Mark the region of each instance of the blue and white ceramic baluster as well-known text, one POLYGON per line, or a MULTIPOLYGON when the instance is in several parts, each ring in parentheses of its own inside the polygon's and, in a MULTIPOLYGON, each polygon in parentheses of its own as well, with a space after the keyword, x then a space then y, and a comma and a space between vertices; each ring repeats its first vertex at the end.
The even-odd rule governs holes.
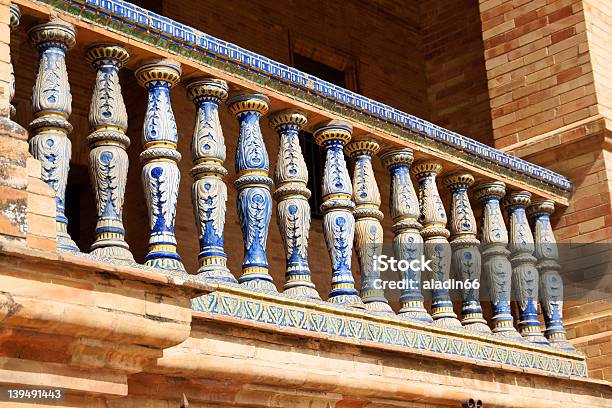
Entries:
POLYGON ((519 317, 518 326, 520 334, 529 342, 540 344, 549 344, 541 331, 538 315, 538 294, 539 276, 536 266, 536 258, 532 255, 535 249, 533 236, 527 219, 526 208, 531 203, 531 194, 526 191, 513 191, 506 195, 503 201, 503 205, 508 211, 510 234, 508 248, 511 252, 510 259, 512 267, 512 286, 519 309, 519 317))
POLYGON ((540 278, 539 285, 539 295, 546 327, 545 334, 548 340, 553 347, 571 351, 576 350, 566 338, 566 331, 563 325, 563 280, 559 272, 561 268, 558 261, 559 257, 556 241, 550 220, 550 215, 555 211, 554 202, 550 200, 533 200, 527 211, 533 222, 535 237, 535 256, 538 261, 537 266, 540 278))
POLYGON ((184 272, 184 267, 176 250, 176 240, 174 232, 176 211, 180 178, 180 174, 178 166, 181 156, 177 149, 178 135, 177 128, 171 105, 170 89, 180 81, 181 69, 179 62, 167 59, 159 59, 146 62, 136 70, 135 75, 138 81, 148 92, 148 104, 143 129, 144 149, 139 158, 143 163, 142 178, 149 215, 151 231, 145 265, 159 268, 184 272))
POLYGON ((381 202, 380 194, 372 166, 372 157, 380 151, 380 145, 374 140, 360 140, 349 143, 345 148, 345 152, 350 156, 354 163, 353 182, 353 200, 355 204, 355 247, 359 260, 362 280, 361 291, 361 297, 366 310, 379 314, 395 314, 386 299, 382 288, 376 288, 375 282, 380 279, 380 274, 375 263, 375 257, 379 257, 382 253, 383 239, 383 230, 380 222, 383 218, 383 214, 379 209, 381 202))
MULTIPOLYGON (((21 13, 19 7, 15 4, 10 4, 10 30, 13 31, 18 27, 21 17, 21 13)), ((9 59, 10 88, 9 91, 9 102, 13 102, 12 101, 15 95, 16 88, 15 87, 15 81, 14 68, 12 63, 9 59)), ((10 114, 12 117, 15 113, 15 108, 11 103, 10 108, 10 114)))
MULTIPOLYGON (((474 178, 470 173, 458 172, 445 177, 443 181, 451 193, 452 197, 450 224, 450 242, 453 253, 452 258, 451 269, 456 277, 466 282, 481 284, 481 255, 479 249, 480 242, 477 238, 477 228, 475 219, 468 196, 468 189, 474 182, 474 178)), ((462 317, 461 322, 465 328, 471 331, 492 333, 483 316, 483 312, 480 301, 479 289, 471 287, 462 289, 462 317)))
POLYGON ((514 327, 510 306, 511 296, 511 283, 512 267, 508 257, 510 253, 506 247, 508 243, 508 234, 501 211, 500 200, 505 194, 505 184, 501 182, 489 182, 478 185, 475 189, 474 196, 484 205, 482 218, 481 237, 481 243, 483 263, 483 272, 487 281, 493 309, 492 326, 493 333, 503 337, 510 337, 518 340, 522 338, 514 327))
POLYGON ((270 126, 277 131, 280 137, 280 144, 274 176, 276 186, 274 197, 277 202, 278 225, 285 249, 286 263, 286 281, 284 285, 284 293, 292 297, 316 299, 321 300, 311 278, 311 273, 308 262, 308 243, 311 220, 311 211, 308 199, 311 194, 310 190, 306 187, 308 179, 308 170, 300 146, 298 134, 307 121, 306 115, 296 110, 283 110, 272 115, 269 122, 270 126))
MULTIPOLYGON (((420 213, 418 198, 410 176, 410 167, 413 162, 413 149, 406 148, 384 152, 381 156, 382 163, 389 170, 391 178, 390 201, 390 211, 393 221, 393 228, 394 234, 393 249, 395 259, 411 261, 421 259, 424 249, 423 239, 420 233, 422 226, 418 221, 420 213)), ((422 294, 421 270, 410 268, 402 272, 402 279, 409 284, 401 289, 400 300, 400 309, 398 314, 400 318, 428 323, 432 323, 433 319, 428 313, 424 306, 424 298, 422 294)))
POLYGON ((411 170, 419 184, 419 200, 421 211, 420 221, 424 227, 421 233, 424 240, 424 254, 426 259, 431 261, 431 270, 435 288, 432 292, 432 316, 434 324, 445 327, 459 327, 462 326, 454 312, 449 290, 443 287, 443 283, 449 281, 452 257, 452 252, 448 239, 450 232, 446 229, 447 217, 436 183, 436 177, 442 170, 442 166, 436 162, 428 161, 415 163, 411 170))
POLYGON ((89 120, 92 133, 86 138, 91 150, 89 154, 91 182, 96 197, 97 221, 95 232, 96 238, 91 247, 92 253, 98 256, 129 261, 135 261, 125 240, 125 232, 122 219, 123 207, 129 161, 126 150, 130 143, 130 139, 126 135, 128 119, 119 81, 119 69, 129 60, 129 55, 125 49, 117 45, 106 44, 92 47, 86 52, 86 58, 96 70, 96 79, 90 107, 89 120))
POLYGON ((55 191, 56 199, 57 248, 66 251, 80 251, 67 232, 68 220, 65 215, 65 196, 72 145, 67 136, 74 128, 67 120, 71 113, 72 98, 69 85, 65 59, 66 53, 76 42, 76 31, 72 25, 60 20, 53 21, 32 27, 29 31, 30 42, 37 48, 40 57, 38 73, 33 91, 32 104, 34 119, 29 125, 34 136, 30 140, 30 150, 33 156, 42 163, 42 179, 55 191))
POLYGON ((333 120, 318 124, 314 133, 315 142, 326 150, 326 158, 322 183, 322 199, 321 210, 324 214, 323 219, 324 236, 332 264, 332 274, 331 289, 328 302, 359 308, 365 308, 355 288, 355 283, 351 269, 351 263, 355 224, 353 213, 355 205, 352 200, 352 187, 343 151, 343 147, 350 141, 352 133, 352 126, 341 121, 333 120))
POLYGON ((238 190, 237 209, 243 235, 244 247, 244 258, 242 268, 242 274, 238 281, 244 286, 254 289, 260 289, 277 292, 270 273, 266 253, 266 246, 272 207, 270 188, 272 181, 269 175, 269 160, 260 127, 260 117, 268 111, 269 100, 264 94, 237 94, 230 97, 227 103, 230 112, 236 116, 240 127, 236 153, 235 164, 237 179, 234 184, 238 190))
POLYGON ((199 233, 199 243, 200 251, 198 257, 200 267, 197 272, 201 277, 219 282, 238 283, 227 267, 227 258, 224 248, 224 234, 227 194, 227 188, 223 180, 227 174, 227 170, 223 166, 226 156, 226 147, 223 133, 219 117, 219 104, 228 97, 228 87, 225 81, 213 78, 205 78, 192 81, 187 86, 187 93, 196 107, 196 120, 191 147, 193 166, 190 173, 194 178, 194 183, 192 189, 192 201, 196 223, 199 233))

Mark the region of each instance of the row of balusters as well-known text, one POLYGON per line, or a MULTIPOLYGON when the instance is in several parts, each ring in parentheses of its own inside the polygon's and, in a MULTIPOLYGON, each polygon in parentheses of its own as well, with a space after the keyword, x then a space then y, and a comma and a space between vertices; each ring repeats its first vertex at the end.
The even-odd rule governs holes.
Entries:
MULTIPOLYGON (((375 138, 351 141, 352 129, 348 123, 332 120, 315 126, 314 139, 325 151, 322 204, 324 236, 331 260, 332 274, 329 302, 354 307, 389 316, 486 333, 569 349, 562 321, 562 282, 559 273, 558 255, 550 220, 555 205, 549 200, 531 200, 528 191, 506 192, 502 182, 489 182, 475 186, 474 197, 484 205, 480 241, 468 193, 475 177, 464 171, 444 176, 443 183, 452 195, 450 230, 436 180, 443 166, 430 160, 414 163, 411 149, 388 150, 379 154, 391 177, 390 209, 394 233, 393 248, 396 259, 430 259, 434 281, 448 281, 451 271, 464 282, 478 280, 482 272, 488 278, 493 314, 490 328, 483 316, 478 290, 463 290, 461 321, 454 312, 448 289, 433 290, 431 313, 426 310, 420 284, 402 289, 398 315, 392 311, 382 289, 374 283, 381 277, 372 259, 382 253, 381 199, 371 162, 381 149, 375 138), (362 290, 358 293, 350 267, 354 241, 362 275, 362 290), (510 306, 512 289, 516 295, 520 312, 516 331, 510 306), (355 162, 352 183, 345 160, 345 153, 355 162), (538 316, 538 302, 542 307, 546 326, 543 335, 538 316), (504 206, 509 214, 509 236, 502 213, 504 206), (527 218, 533 218, 535 241, 527 218), (418 181, 418 191, 412 186, 411 175, 418 181)), ((215 282, 239 283, 249 288, 276 291, 266 260, 266 244, 272 209, 272 194, 277 203, 278 223, 286 255, 286 281, 283 288, 286 295, 320 300, 309 270, 307 252, 310 221, 308 174, 297 136, 308 119, 298 110, 284 110, 270 115, 269 122, 281 138, 274 179, 276 187, 271 195, 272 180, 269 176, 269 161, 260 127, 260 118, 268 112, 269 100, 264 94, 240 93, 229 96, 226 81, 208 77, 189 82, 185 89, 198 110, 192 145, 192 198, 200 243, 198 275, 215 282), (244 257, 241 276, 237 280, 227 267, 223 238, 227 192, 224 181, 226 150, 218 112, 223 101, 240 125, 235 161, 238 215, 244 239, 244 257)), ((97 72, 89 116, 91 131, 89 137, 91 179, 97 202, 97 221, 92 253, 105 258, 134 261, 124 237, 122 213, 128 166, 127 116, 117 73, 130 57, 120 45, 104 44, 88 48, 86 58, 97 72)), ((151 229, 146 266, 185 271, 176 249, 174 227, 180 175, 177 129, 170 102, 170 90, 180 81, 181 65, 168 59, 147 61, 135 71, 136 80, 148 91, 148 104, 143 128, 142 175, 151 229)), ((71 154, 70 131, 71 97, 64 55, 76 43, 76 29, 63 21, 53 21, 30 28, 28 37, 39 53, 39 69, 32 96, 31 152, 42 164, 42 178, 56 192, 58 249, 72 251, 79 250, 68 234, 65 213, 65 191, 71 154)), ((403 277, 413 282, 422 282, 419 270, 408 270, 403 277)), ((12 5, 11 26, 16 28, 19 18, 18 9, 12 5)))

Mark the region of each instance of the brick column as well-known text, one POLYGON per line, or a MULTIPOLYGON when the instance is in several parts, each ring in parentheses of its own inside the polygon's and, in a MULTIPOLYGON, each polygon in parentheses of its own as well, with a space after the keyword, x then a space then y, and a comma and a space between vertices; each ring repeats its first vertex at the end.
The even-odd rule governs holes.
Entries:
POLYGON ((517 2, 510 0, 479 0, 486 71, 488 82, 494 143, 496 147, 565 175, 572 180, 575 190, 567 208, 558 207, 551 222, 560 246, 562 276, 569 285, 565 293, 578 295, 564 302, 567 336, 575 345, 587 352, 590 375, 597 378, 612 379, 611 361, 605 350, 610 348, 612 340, 604 328, 609 324, 612 305, 600 296, 611 291, 605 279, 612 257, 608 242, 612 236, 612 159, 609 142, 612 123, 612 51, 609 45, 609 34, 612 29, 612 4, 606 0, 567 0, 517 2), (597 288, 589 294, 578 293, 571 286, 572 282, 581 282, 579 286, 597 288), (582 249, 577 245, 570 246, 565 243, 589 244, 582 249), (598 255, 585 257, 584 251, 598 255))

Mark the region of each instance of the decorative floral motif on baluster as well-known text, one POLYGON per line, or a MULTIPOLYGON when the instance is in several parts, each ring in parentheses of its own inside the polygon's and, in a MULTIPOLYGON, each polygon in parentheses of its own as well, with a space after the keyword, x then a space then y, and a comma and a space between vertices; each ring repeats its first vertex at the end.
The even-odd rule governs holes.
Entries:
POLYGON ((419 184, 420 214, 420 220, 424 227, 421 233, 424 240, 424 253, 426 258, 431 260, 432 277, 435 282, 439 282, 432 294, 432 316, 436 325, 448 327, 462 326, 454 312, 449 290, 443 288, 442 283, 449 280, 450 274, 452 252, 448 242, 449 232, 446 228, 447 219, 445 210, 436 185, 436 177, 442 170, 442 165, 429 161, 415 163, 411 170, 419 184))
POLYGON ((149 251, 146 257, 146 265, 166 269, 184 272, 184 267, 176 250, 176 241, 174 230, 180 175, 177 163, 181 160, 181 156, 177 149, 178 134, 170 99, 170 89, 179 82, 181 71, 180 64, 172 60, 163 59, 147 61, 137 69, 135 73, 138 83, 148 91, 148 103, 143 128, 143 139, 144 149, 139 158, 143 163, 142 178, 149 215, 151 231, 149 242, 149 251))
POLYGON ((298 136, 300 130, 307 122, 306 116, 301 112, 294 110, 283 110, 272 115, 269 122, 271 127, 276 130, 280 137, 280 146, 275 169, 275 177, 276 189, 273 196, 277 202, 277 210, 279 230, 285 246, 286 266, 284 293, 299 298, 321 299, 312 282, 310 269, 308 264, 307 251, 311 218, 308 200, 311 193, 306 186, 308 179, 308 173, 305 161, 301 151, 298 136))
POLYGON ((67 120, 71 112, 71 98, 65 59, 66 51, 74 46, 76 41, 76 32, 73 26, 60 20, 54 20, 50 22, 34 26, 29 31, 30 42, 37 48, 40 57, 38 74, 33 91, 32 104, 35 119, 29 124, 34 137, 30 138, 30 151, 35 158, 42 162, 42 178, 56 193, 56 215, 57 245, 59 250, 74 251, 79 250, 67 231, 68 220, 65 215, 65 192, 71 155, 71 143, 67 136, 72 130, 72 126, 67 120))
POLYGON ((219 116, 219 104, 228 97, 228 87, 225 81, 213 78, 202 78, 190 82, 187 86, 187 94, 192 100, 196 107, 196 120, 191 147, 193 166, 190 173, 194 179, 192 190, 192 201, 196 223, 199 233, 199 243, 200 251, 198 257, 200 267, 198 271, 199 276, 213 281, 233 283, 238 283, 227 267, 227 258, 224 248, 224 228, 226 216, 227 188, 222 178, 228 174, 223 166, 226 156, 226 148, 219 116))
MULTIPOLYGON (((452 257, 451 268, 455 276, 465 282, 471 282, 480 281, 481 275, 481 255, 478 247, 481 242, 476 238, 477 232, 475 219, 468 196, 468 189, 474 182, 474 178, 470 173, 458 172, 444 178, 444 183, 452 194, 450 225, 451 236, 450 241, 453 253, 452 257)), ((469 330, 473 331, 490 333, 491 331, 483 317, 483 313, 480 301, 479 290, 472 287, 462 290, 462 324, 469 330)))
MULTIPOLYGON (((10 4, 10 28, 12 32, 18 27, 21 17, 21 13, 19 7, 15 4, 10 4)), ((9 61, 9 73, 10 77, 9 98, 9 102, 13 102, 12 101, 15 95, 16 88, 15 87, 15 80, 14 69, 11 61, 9 61)), ((12 116, 16 113, 15 108, 11 103, 10 108, 10 115, 12 116)))
POLYGON ((321 210, 324 214, 323 219, 324 235, 329 254, 332 262, 332 287, 328 302, 359 308, 365 308, 355 288, 351 268, 351 258, 352 248, 355 231, 355 220, 353 214, 355 205, 351 199, 353 192, 342 148, 351 140, 352 127, 344 122, 333 120, 318 124, 314 133, 315 142, 326 150, 326 159, 322 184, 323 203, 321 205, 321 210))
POLYGON ((549 344, 541 332, 538 316, 538 294, 539 276, 535 265, 537 260, 533 255, 534 249, 534 240, 530 230, 525 210, 531 200, 531 193, 524 191, 508 193, 503 203, 508 212, 510 229, 510 240, 508 248, 511 253, 510 259, 512 266, 512 281, 513 291, 519 307, 519 319, 518 326, 521 334, 527 341, 540 344, 549 344))
POLYGON ((227 101, 229 111, 237 117, 240 130, 236 152, 235 166, 238 179, 234 182, 238 191, 238 199, 237 208, 243 236, 244 248, 244 256, 242 268, 242 274, 238 281, 243 285, 252 289, 259 289, 276 292, 276 288, 268 271, 269 267, 266 254, 266 245, 272 208, 270 188, 272 181, 269 176, 269 160, 261 132, 259 121, 261 116, 268 111, 269 100, 264 94, 236 94, 227 101))
POLYGON ((483 263, 483 272, 488 282, 493 311, 492 324, 494 333, 501 336, 522 339, 521 335, 514 329, 510 305, 512 267, 508 257, 510 253, 506 247, 508 243, 508 233, 503 218, 500 206, 500 200, 505 194, 505 184, 501 182, 489 182, 478 185, 475 190, 475 198, 484 204, 481 234, 481 239, 483 263))
POLYGON ((355 245, 360 265, 362 281, 361 297, 366 309, 375 313, 394 314, 384 295, 384 290, 375 288, 375 282, 380 279, 380 273, 375 266, 374 259, 382 254, 383 236, 383 230, 380 222, 383 218, 383 214, 379 209, 381 201, 379 190, 375 178, 371 162, 373 156, 379 152, 381 146, 374 140, 360 140, 351 142, 346 146, 345 151, 352 159, 354 163, 353 190, 353 200, 356 204, 354 215, 356 221, 355 232, 355 245))
POLYGON ((554 202, 550 200, 533 200, 527 211, 529 217, 533 220, 535 237, 535 256, 537 260, 537 267, 540 276, 539 295, 546 327, 545 335, 552 346, 566 350, 576 350, 566 338, 566 331, 563 325, 563 281, 559 272, 561 268, 558 262, 559 255, 550 219, 550 215, 554 212, 554 202))
POLYGON ((122 218, 122 214, 129 162, 126 150, 131 141, 125 134, 127 127, 127 114, 121 91, 118 74, 121 67, 129 59, 129 55, 125 49, 116 45, 106 44, 92 47, 86 52, 86 58, 96 70, 96 79, 89 114, 89 121, 92 132, 87 138, 90 148, 90 166, 91 184, 96 196, 97 212, 96 238, 91 248, 94 255, 133 262, 133 257, 124 238, 125 234, 122 218))
MULTIPOLYGON (((394 258, 403 259, 410 261, 421 258, 423 254, 423 239, 420 233, 422 227, 418 220, 420 214, 418 197, 410 177, 410 167, 413 161, 413 151, 407 148, 384 152, 381 156, 382 163, 389 170, 391 177, 390 202, 390 212, 394 222, 393 229, 395 237, 393 242, 394 258)), ((421 271, 409 269, 401 275, 403 280, 412 283, 401 290, 400 299, 401 308, 398 315, 401 318, 428 323, 434 322, 423 306, 424 299, 421 290, 421 271)))

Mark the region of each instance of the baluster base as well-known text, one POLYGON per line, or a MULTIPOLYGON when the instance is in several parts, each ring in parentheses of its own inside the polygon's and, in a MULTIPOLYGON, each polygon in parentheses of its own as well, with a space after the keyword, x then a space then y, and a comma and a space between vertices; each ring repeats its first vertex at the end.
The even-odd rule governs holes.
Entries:
POLYGON ((80 252, 80 250, 76 244, 67 231, 67 226, 64 222, 56 221, 56 226, 57 248, 58 250, 70 252, 80 252))
POLYGON ((111 244, 113 245, 106 244, 102 241, 99 243, 95 242, 92 246, 91 254, 100 257, 121 260, 125 261, 134 262, 134 259, 132 254, 129 250, 126 243, 125 245, 126 247, 119 246, 116 244, 111 244))
POLYGON ((545 331, 546 337, 550 345, 555 348, 568 351, 576 351, 575 347, 568 341, 566 337, 566 333, 565 329, 561 326, 557 327, 549 328, 545 331))
POLYGON ((462 325, 466 330, 475 332, 484 333, 492 333, 491 329, 486 322, 481 313, 476 316, 471 315, 463 317, 461 321, 462 325))
POLYGON ((162 269, 175 271, 186 272, 185 268, 177 254, 171 255, 161 256, 151 251, 146 257, 145 266, 162 269))
POLYGON ((511 315, 498 315, 492 317, 493 324, 493 328, 492 330, 493 334, 499 337, 514 339, 523 341, 524 339, 514 327, 513 324, 513 319, 511 315))
POLYGON ((395 315, 393 310, 387 302, 379 301, 373 301, 371 302, 364 302, 366 311, 377 314, 390 315, 395 315))
POLYGON ((525 340, 531 343, 538 344, 548 345, 549 343, 548 339, 539 331, 530 332, 522 331, 521 330, 521 334, 525 340))
POLYGON ((224 283, 231 283, 235 284, 239 282, 237 280, 233 275, 227 267, 217 265, 215 266, 210 265, 206 265, 200 267, 197 272, 197 276, 204 279, 215 282, 224 283))
POLYGON ((287 288, 287 286, 283 292, 284 294, 290 297, 301 299, 306 299, 321 300, 321 298, 314 286, 313 287, 302 285, 298 285, 300 286, 295 286, 287 288))
POLYGON ((242 269, 242 274, 238 280, 238 283, 245 288, 259 290, 270 291, 278 294, 278 291, 270 275, 269 275, 267 267, 250 266, 242 269))
POLYGON ((402 302, 402 306, 397 316, 403 320, 411 320, 429 324, 433 323, 433 318, 429 314, 425 308, 422 300, 418 300, 414 301, 406 301, 402 302))
POLYGON ((267 280, 257 279, 250 280, 244 281, 239 280, 240 285, 248 289, 255 290, 272 291, 270 292, 278 293, 277 289, 273 282, 267 280))
POLYGON ((61 236, 59 232, 57 234, 57 249, 62 251, 73 252, 80 252, 80 250, 76 244, 68 234, 66 233, 61 234, 61 236))
POLYGON ((448 302, 448 304, 436 305, 432 305, 432 317, 434 321, 434 325, 441 327, 462 327, 461 323, 454 312, 453 308, 452 303, 448 302))
POLYGON ((357 294, 351 295, 353 294, 342 294, 336 295, 330 294, 328 301, 329 303, 351 307, 361 309, 365 309, 366 307, 359 296, 357 294))

